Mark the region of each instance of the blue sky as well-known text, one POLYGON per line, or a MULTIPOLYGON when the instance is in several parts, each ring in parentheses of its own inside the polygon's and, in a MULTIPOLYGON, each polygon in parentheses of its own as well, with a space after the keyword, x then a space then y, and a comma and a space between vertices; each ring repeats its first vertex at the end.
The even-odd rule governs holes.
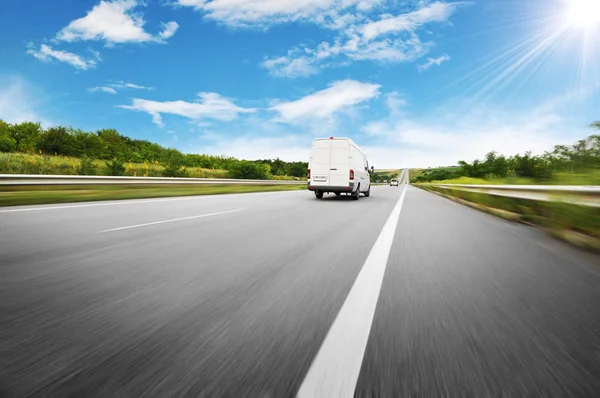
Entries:
POLYGON ((306 160, 312 138, 332 135, 352 137, 368 154, 377 168, 449 165, 483 156, 492 149, 507 154, 551 149, 554 144, 569 143, 593 133, 586 125, 600 118, 600 0, 477 0, 473 1, 399 0, 84 0, 3 0, 0 9, 0 118, 13 122, 36 120, 46 125, 70 125, 87 130, 114 128, 127 136, 149 140, 187 152, 230 155, 248 159, 279 157, 286 160, 306 160))

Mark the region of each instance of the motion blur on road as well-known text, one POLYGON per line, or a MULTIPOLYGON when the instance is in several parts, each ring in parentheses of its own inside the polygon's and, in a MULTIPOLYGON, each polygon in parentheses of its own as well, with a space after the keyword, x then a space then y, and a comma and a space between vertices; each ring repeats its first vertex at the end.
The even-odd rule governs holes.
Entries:
POLYGON ((3 335, 1 397, 280 397, 307 396, 406 397, 595 397, 600 391, 600 258, 552 239, 532 227, 511 223, 403 183, 408 173, 402 173, 400 187, 374 186, 370 197, 357 201, 329 194, 319 201, 305 191, 0 208, 0 266, 3 335))

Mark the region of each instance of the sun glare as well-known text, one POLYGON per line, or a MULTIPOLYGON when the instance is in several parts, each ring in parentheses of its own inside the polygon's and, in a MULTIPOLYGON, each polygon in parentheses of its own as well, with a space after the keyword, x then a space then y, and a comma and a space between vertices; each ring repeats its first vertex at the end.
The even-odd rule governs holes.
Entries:
POLYGON ((600 27, 600 0, 570 0, 568 2, 566 16, 567 20, 566 21, 570 26, 580 28, 587 29, 596 27, 600 27))

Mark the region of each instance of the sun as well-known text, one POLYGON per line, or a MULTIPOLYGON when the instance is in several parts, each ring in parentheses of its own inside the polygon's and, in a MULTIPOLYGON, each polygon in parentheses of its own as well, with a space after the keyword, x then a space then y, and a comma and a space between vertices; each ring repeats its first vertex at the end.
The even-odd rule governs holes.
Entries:
POLYGON ((566 23, 571 27, 586 29, 596 28, 600 27, 600 0, 567 0, 566 11, 566 23))

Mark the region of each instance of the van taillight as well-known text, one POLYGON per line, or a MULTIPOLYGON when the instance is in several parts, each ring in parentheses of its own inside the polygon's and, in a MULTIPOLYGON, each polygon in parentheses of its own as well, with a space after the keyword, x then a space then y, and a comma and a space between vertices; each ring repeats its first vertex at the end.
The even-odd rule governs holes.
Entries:
POLYGON ((349 174, 349 178, 350 180, 354 180, 354 170, 351 169, 349 174))
POLYGON ((311 175, 311 171, 312 170, 308 169, 307 179, 309 179, 310 181, 311 175))

